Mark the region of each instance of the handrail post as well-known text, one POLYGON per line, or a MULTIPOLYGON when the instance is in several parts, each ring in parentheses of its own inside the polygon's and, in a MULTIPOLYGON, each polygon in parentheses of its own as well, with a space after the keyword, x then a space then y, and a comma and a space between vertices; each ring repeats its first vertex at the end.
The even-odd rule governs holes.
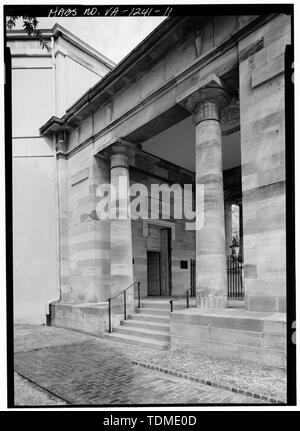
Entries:
POLYGON ((109 298, 108 301, 108 305, 109 321, 109 333, 113 332, 112 331, 111 318, 111 298, 109 298))
POLYGON ((140 306, 140 284, 142 283, 138 282, 138 308, 142 308, 140 306))
POLYGON ((124 290, 124 319, 125 321, 127 317, 126 316, 126 290, 124 290))
POLYGON ((187 290, 186 295, 187 304, 187 308, 189 308, 189 290, 187 290))
POLYGON ((168 301, 170 302, 171 312, 173 312, 173 300, 168 301))

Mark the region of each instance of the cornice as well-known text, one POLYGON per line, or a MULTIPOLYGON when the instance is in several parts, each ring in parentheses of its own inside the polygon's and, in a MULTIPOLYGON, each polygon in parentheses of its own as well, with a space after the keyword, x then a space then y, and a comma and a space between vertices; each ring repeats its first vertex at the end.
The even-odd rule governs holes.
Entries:
MULTIPOLYGON (((94 142, 137 113, 155 100, 164 95, 167 91, 171 90, 180 83, 211 62, 215 60, 237 45, 240 40, 247 36, 253 31, 272 19, 277 14, 272 14, 267 16, 261 16, 251 21, 225 41, 217 47, 215 47, 203 57, 198 57, 190 63, 185 70, 179 73, 176 77, 172 77, 161 86, 132 108, 113 121, 98 132, 79 144, 68 153, 68 157, 76 153, 89 144, 94 142)), ((69 130, 73 128, 72 119, 78 119, 79 115, 83 117, 84 110, 91 112, 90 104, 95 97, 116 79, 121 79, 122 75, 126 69, 134 61, 140 50, 146 49, 143 44, 147 39, 147 49, 151 42, 148 37, 121 62, 98 83, 84 94, 61 118, 53 117, 46 122, 40 129, 40 134, 46 134, 55 132, 61 130, 69 130)), ((164 30, 166 34, 169 31, 171 19, 168 19, 159 26, 160 32, 159 36, 162 37, 161 35, 163 24, 169 26, 164 30)), ((223 135, 239 129, 239 125, 235 125, 222 131, 223 135)))
MULTIPOLYGON (((88 105, 106 89, 111 84, 116 80, 121 78, 122 74, 148 49, 153 45, 167 33, 173 25, 177 25, 183 17, 167 19, 118 64, 112 71, 107 74, 93 87, 86 92, 75 104, 70 107, 64 116, 60 118, 60 128, 68 129, 67 123, 71 120, 72 116, 80 116, 84 117, 89 113, 88 105), (86 114, 83 113, 86 109, 86 114)), ((213 59, 237 45, 240 40, 248 35, 252 31, 259 27, 273 18, 277 14, 272 14, 267 16, 260 16, 251 21, 235 33, 227 40, 219 46, 214 48, 203 57, 197 57, 191 64, 189 68, 189 73, 192 74, 196 69, 203 66, 213 59)), ((52 125, 50 120, 40 128, 41 134, 51 133, 57 130, 52 130, 52 125)), ((178 74, 177 79, 177 84, 181 81, 178 74)), ((184 71, 183 75, 188 71, 184 71)), ((146 103, 144 100, 142 104, 146 103)))
MULTIPOLYGON (((51 37, 57 38, 60 36, 67 41, 81 50, 85 52, 95 59, 103 64, 111 70, 116 66, 116 64, 85 42, 79 38, 63 27, 59 24, 55 24, 52 29, 40 29, 41 36, 45 39, 49 39, 49 41, 51 37)), ((7 31, 6 36, 7 41, 14 40, 34 40, 36 39, 34 35, 29 36, 27 32, 22 29, 17 29, 15 30, 7 31)))

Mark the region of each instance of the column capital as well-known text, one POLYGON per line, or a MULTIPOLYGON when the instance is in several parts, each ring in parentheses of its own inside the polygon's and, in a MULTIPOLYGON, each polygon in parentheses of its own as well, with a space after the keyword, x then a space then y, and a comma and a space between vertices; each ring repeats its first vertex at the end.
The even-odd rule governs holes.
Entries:
POLYGON ((229 95, 224 88, 212 85, 211 86, 207 86, 200 89, 188 97, 186 101, 186 108, 191 112, 195 112, 199 105, 209 103, 216 105, 219 110, 223 109, 223 108, 229 104, 231 99, 229 95))
POLYGON ((201 122, 201 121, 208 120, 214 120, 219 121, 219 109, 216 103, 212 102, 199 102, 196 106, 192 112, 193 112, 193 123, 195 126, 201 122))
POLYGON ((104 149, 102 153, 105 157, 109 157, 111 161, 111 168, 118 167, 128 167, 128 160, 134 156, 135 152, 139 150, 140 146, 134 144, 122 138, 116 137, 109 145, 108 147, 104 149))
POLYGON ((131 154, 135 152, 138 148, 136 145, 128 141, 118 137, 109 146, 112 155, 113 154, 124 154, 129 156, 131 154))
POLYGON ((225 89, 220 78, 213 74, 191 86, 178 100, 178 103, 182 105, 187 110, 194 114, 193 120, 195 125, 204 120, 212 119, 219 121, 219 112, 230 103, 230 96, 225 89))

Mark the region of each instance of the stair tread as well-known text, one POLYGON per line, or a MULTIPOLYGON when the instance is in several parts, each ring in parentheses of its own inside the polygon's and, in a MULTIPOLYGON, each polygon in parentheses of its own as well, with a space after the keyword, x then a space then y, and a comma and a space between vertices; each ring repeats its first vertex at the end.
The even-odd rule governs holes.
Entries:
POLYGON ((142 325, 146 325, 150 327, 155 326, 159 326, 165 328, 169 328, 170 326, 170 324, 169 323, 157 322, 152 322, 145 320, 137 319, 139 320, 130 319, 129 320, 123 321, 123 323, 125 322, 129 324, 131 326, 138 325, 136 326, 142 325))
POLYGON ((141 305, 163 305, 167 307, 170 307, 170 303, 169 302, 161 301, 141 301, 141 305))
POLYGON ((143 307, 142 307, 137 309, 137 312, 140 312, 140 310, 146 310, 147 312, 149 311, 153 311, 161 313, 165 312, 168 313, 170 312, 170 309, 157 308, 143 307))
MULTIPOLYGON (((169 307, 170 307, 170 303, 171 299, 174 303, 177 303, 183 305, 186 303, 186 297, 179 298, 177 297, 173 297, 168 300, 169 301, 157 300, 141 300, 141 304, 154 304, 165 305, 169 307)), ((196 302, 196 298, 194 297, 189 297, 189 301, 192 302, 196 302)))
POLYGON ((169 320, 169 316, 157 315, 158 314, 144 313, 134 313, 136 314, 131 314, 131 316, 133 316, 140 315, 149 317, 162 318, 166 320, 169 320))
POLYGON ((122 325, 114 329, 118 331, 120 330, 123 332, 131 331, 140 332, 141 334, 145 333, 146 334, 160 335, 164 335, 165 336, 169 334, 164 331, 161 331, 153 329, 148 329, 144 328, 134 327, 130 328, 122 325))
POLYGON ((135 336, 128 334, 124 334, 116 332, 115 332, 108 334, 109 338, 120 338, 126 340, 131 340, 139 342, 142 342, 146 344, 153 344, 166 346, 170 345, 168 344, 170 343, 162 340, 150 339, 146 339, 135 336))

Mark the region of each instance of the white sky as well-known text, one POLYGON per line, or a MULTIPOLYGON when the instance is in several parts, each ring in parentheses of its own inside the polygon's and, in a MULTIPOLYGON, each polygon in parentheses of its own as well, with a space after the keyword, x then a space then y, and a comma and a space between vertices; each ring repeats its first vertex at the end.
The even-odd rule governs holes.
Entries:
MULTIPOLYGON (((42 17, 37 19, 39 20, 38 28, 42 29, 51 28, 57 23, 64 27, 78 37, 87 43, 114 62, 117 63, 124 57, 140 42, 156 27, 166 18, 164 17, 92 17, 86 18, 82 17, 52 18, 44 18, 42 17)), ((16 28, 21 28, 22 24, 22 20, 19 20, 16 28)))

